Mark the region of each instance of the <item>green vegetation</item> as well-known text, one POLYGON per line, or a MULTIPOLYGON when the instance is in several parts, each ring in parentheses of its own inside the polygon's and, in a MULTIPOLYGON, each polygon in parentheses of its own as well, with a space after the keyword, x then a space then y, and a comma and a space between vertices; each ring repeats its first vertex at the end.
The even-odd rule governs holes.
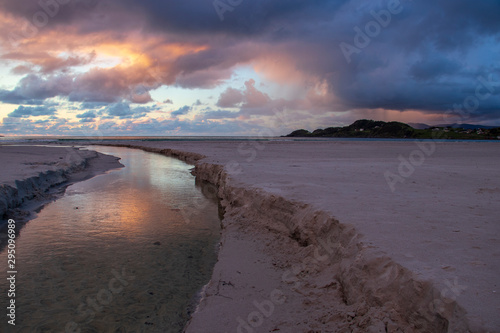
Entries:
POLYGON ((500 127, 489 129, 470 129, 446 127, 431 127, 427 129, 416 129, 404 123, 398 122, 391 122, 377 121, 361 119, 348 126, 342 127, 330 127, 323 129, 317 129, 312 132, 302 129, 294 131, 285 137, 328 137, 351 138, 398 138, 421 139, 437 139, 478 140, 496 140, 500 139, 500 127))

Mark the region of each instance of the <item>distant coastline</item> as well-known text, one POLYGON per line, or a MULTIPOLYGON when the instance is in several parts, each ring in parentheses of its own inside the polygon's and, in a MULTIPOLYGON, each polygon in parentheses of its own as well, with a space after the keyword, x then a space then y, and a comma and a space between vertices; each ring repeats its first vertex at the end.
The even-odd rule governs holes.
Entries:
POLYGON ((377 138, 400 139, 437 139, 472 140, 500 140, 500 127, 491 127, 465 124, 461 125, 457 124, 433 126, 426 128, 417 129, 407 124, 399 122, 388 122, 363 119, 355 121, 352 125, 341 127, 330 127, 323 129, 317 129, 312 132, 304 129, 296 130, 283 137, 326 137, 349 138, 377 138))

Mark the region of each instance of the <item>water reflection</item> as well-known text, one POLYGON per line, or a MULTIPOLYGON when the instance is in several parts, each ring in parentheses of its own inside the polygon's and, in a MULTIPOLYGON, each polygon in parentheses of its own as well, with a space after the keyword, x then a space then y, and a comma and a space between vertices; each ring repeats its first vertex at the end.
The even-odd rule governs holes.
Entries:
MULTIPOLYGON (((180 332, 188 319, 188 308, 195 294, 209 280, 216 257, 220 221, 216 202, 205 197, 200 189, 194 186, 194 177, 189 174, 189 166, 177 160, 159 155, 131 149, 106 147, 91 148, 120 157, 125 168, 70 186, 64 197, 46 207, 22 229, 17 239, 17 291, 16 296, 17 314, 14 332, 156 332, 180 332)), ((0 274, 1 304, 6 305, 6 278, 0 274)), ((7 325, 4 319, 0 325, 6 333, 7 325)), ((7 257, 4 249, 0 257, 7 257)), ((2 269, 2 275, 8 270, 2 269)))

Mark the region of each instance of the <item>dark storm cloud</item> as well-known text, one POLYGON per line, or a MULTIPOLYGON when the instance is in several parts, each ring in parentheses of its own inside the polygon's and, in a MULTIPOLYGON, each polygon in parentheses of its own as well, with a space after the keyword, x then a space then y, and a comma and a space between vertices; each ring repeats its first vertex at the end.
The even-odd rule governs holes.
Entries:
MULTIPOLYGON (((367 45, 358 45, 358 52, 352 54, 349 64, 338 45, 343 42, 356 46, 355 39, 357 35, 355 28, 361 29, 366 37, 366 25, 370 22, 376 22, 370 11, 387 11, 386 2, 365 5, 361 11, 343 8, 349 20, 342 22, 333 20, 329 28, 314 37, 318 42, 306 48, 300 42, 290 48, 290 53, 295 54, 300 68, 317 75, 329 82, 331 91, 341 101, 338 111, 357 108, 374 109, 378 108, 404 111, 411 109, 427 111, 431 113, 444 113, 474 94, 481 77, 485 78, 492 73, 494 81, 500 81, 498 62, 494 60, 500 49, 494 40, 500 38, 500 21, 488 19, 492 12, 500 12, 500 2, 487 1, 478 5, 463 1, 444 1, 437 3, 427 1, 411 2, 401 1, 401 13, 392 16, 390 23, 385 28, 380 26, 380 33, 368 39, 367 45), (331 43, 326 42, 325 31, 331 34, 331 43)), ((487 99, 483 100, 469 113, 472 118, 484 113, 497 113, 500 108, 499 87, 497 87, 487 99)))
MULTIPOLYGON (((286 1, 276 0, 232 1, 220 0, 232 9, 225 11, 222 21, 212 1, 201 0, 181 1, 147 0, 143 1, 129 0, 43 0, 39 1, 23 0, 14 1, 0 0, 0 7, 13 14, 31 19, 34 13, 40 11, 49 12, 50 20, 63 23, 73 23, 80 17, 85 18, 85 11, 99 11, 106 14, 118 13, 123 16, 125 12, 144 15, 151 29, 194 36, 208 36, 214 33, 219 33, 225 36, 239 36, 244 35, 265 37, 269 33, 275 33, 282 38, 284 31, 291 30, 292 34, 286 34, 291 38, 301 38, 316 36, 313 41, 328 35, 339 40, 352 35, 352 27, 356 25, 361 26, 373 18, 370 12, 385 9, 391 0, 369 2, 358 0, 290 0, 286 1), (336 30, 328 29, 336 25, 336 30)), ((407 29, 403 31, 396 31, 397 43, 415 45, 425 40, 433 40, 441 47, 460 45, 471 36, 471 32, 483 34, 497 34, 500 27, 498 16, 500 9, 500 2, 496 0, 485 0, 473 2, 466 0, 445 0, 438 3, 430 0, 413 1, 409 0, 400 0, 400 5, 404 7, 404 12, 399 15, 407 29)), ((103 20, 100 28, 113 30, 117 22, 103 20)), ((83 18, 79 24, 86 24, 83 18)))
MULTIPOLYGON (((0 7, 5 11, 26 19, 32 23, 42 22, 45 16, 48 23, 42 28, 49 28, 72 23, 76 21, 92 23, 93 27, 97 24, 102 30, 108 24, 107 28, 122 26, 124 22, 116 14, 124 15, 124 12, 137 13, 146 17, 150 29, 185 34, 207 34, 216 33, 240 35, 255 35, 275 26, 277 21, 284 20, 300 21, 328 17, 330 12, 343 5, 349 0, 289 0, 285 2, 280 0, 236 1, 219 0, 215 1, 198 0, 180 1, 144 0, 146 1, 126 0, 44 0, 39 1, 23 0, 12 1, 8 0, 0 0, 0 7)), ((92 29, 89 27, 82 30, 92 29)))
POLYGON ((407 43, 416 45, 420 45, 425 42, 433 42, 438 50, 451 50, 467 46, 471 46, 475 43, 478 36, 485 35, 497 35, 500 30, 500 21, 497 14, 500 13, 500 2, 495 0, 476 1, 462 0, 448 0, 437 3, 433 1, 414 1, 408 5, 408 14, 406 15, 410 20, 408 23, 409 31, 403 31, 400 35, 400 39, 407 35, 407 43))
POLYGON ((216 1, 197 0, 185 1, 172 1, 148 0, 139 2, 132 0, 127 0, 122 2, 147 16, 152 28, 160 30, 167 30, 171 32, 186 34, 206 34, 217 33, 237 35, 255 35, 260 34, 269 29, 273 29, 278 21, 294 21, 299 24, 304 20, 318 20, 328 16, 339 7, 349 1, 345 0, 311 0, 307 1, 301 0, 293 0, 283 1, 279 0, 237 1, 230 2, 226 0, 216 1))
POLYGON ((409 72, 415 79, 420 80, 427 80, 436 78, 445 75, 452 75, 458 72, 461 68, 460 64, 454 61, 443 58, 432 58, 420 60, 414 63, 409 72))
POLYGON ((23 17, 29 21, 38 28, 43 28, 47 25, 68 24, 72 24, 75 20, 88 18, 97 14, 102 14, 104 10, 108 9, 105 5, 111 2, 104 0, 41 0, 37 1, 25 0, 9 1, 11 0, 0 0, 0 8, 5 11, 18 16, 23 17), (42 25, 43 21, 47 23, 42 25))
MULTIPOLYGON (((340 23, 343 27, 338 26, 342 37, 348 37, 354 25, 362 25, 373 19, 371 11, 377 12, 387 8, 391 0, 369 2, 358 0, 291 0, 287 1, 275 0, 233 1, 222 0, 218 2, 227 5, 222 21, 213 1, 200 0, 180 1, 149 0, 143 1, 128 0, 122 1, 114 0, 103 2, 107 4, 103 10, 114 11, 120 6, 125 11, 141 13, 146 17, 152 29, 197 36, 215 33, 238 36, 263 37, 270 33, 275 34, 279 37, 287 36, 291 37, 338 35, 339 31, 327 29, 329 23, 340 23), (295 34, 286 34, 287 31, 295 34)), ((399 37, 398 43, 418 44, 425 40, 434 40, 438 46, 443 48, 461 45, 477 33, 482 34, 497 34, 500 27, 498 16, 500 9, 500 2, 495 0, 486 0, 475 2, 467 0, 449 0, 437 2, 429 0, 414 1, 410 0, 401 0, 397 1, 404 9, 400 16, 408 30, 395 32, 399 37)), ((8 2, 10 8, 16 8, 18 12, 33 11, 37 6, 27 0, 15 2, 8 2)), ((84 7, 75 5, 72 10, 77 12, 84 7)), ((95 0, 97 8, 100 1, 95 0)))
MULTIPOLYGON (((500 66, 498 62, 500 50, 500 0, 447 0, 439 1, 383 0, 377 1, 355 0, 297 0, 211 1, 201 0, 179 1, 152 0, 138 1, 133 0, 85 1, 74 1, 58 7, 58 13, 51 17, 47 29, 67 24, 76 24, 82 33, 99 30, 114 33, 142 25, 144 33, 165 33, 170 41, 181 41, 208 46, 205 50, 179 56, 165 67, 172 69, 161 83, 188 88, 212 88, 231 77, 234 67, 240 64, 248 64, 273 50, 291 57, 295 70, 328 83, 329 92, 336 97, 337 104, 331 111, 345 111, 351 109, 387 109, 404 111, 412 109, 432 113, 444 113, 462 104, 472 119, 500 118, 500 66), (490 89, 484 86, 480 90, 488 98, 480 99, 475 95, 482 80, 490 80, 490 89), (349 44, 351 52, 347 55, 340 47, 341 43, 349 44), (135 20, 123 19, 135 16, 135 20)), ((108 70, 94 70, 74 78, 70 84, 67 76, 51 75, 41 78, 31 74, 22 79, 13 91, 0 90, 0 100, 5 102, 37 100, 58 96, 67 96, 72 101, 118 102, 124 99, 144 103, 152 100, 147 91, 139 96, 134 93, 142 80, 124 80, 125 75, 118 69, 108 70)), ((242 96, 243 92, 226 90, 219 100, 218 107, 242 107, 248 97, 256 104, 247 104, 247 109, 269 110, 272 101, 263 95, 242 96)), ((38 1, 22 0, 14 1, 0 0, 0 7, 13 14, 31 19, 36 12, 42 10, 38 1)), ((46 68, 60 68, 81 61, 81 58, 61 61, 51 60, 46 68)), ((115 111, 119 117, 133 116, 125 108, 115 111)), ((148 89, 157 86, 147 85, 148 89)))

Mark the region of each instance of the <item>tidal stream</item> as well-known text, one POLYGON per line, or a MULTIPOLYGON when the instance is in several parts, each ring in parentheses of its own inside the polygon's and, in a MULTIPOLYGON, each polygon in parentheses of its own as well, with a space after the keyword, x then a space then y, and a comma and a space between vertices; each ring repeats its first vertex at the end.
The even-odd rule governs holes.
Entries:
POLYGON ((190 166, 173 158, 133 149, 91 146, 90 149, 120 157, 124 167, 70 186, 63 197, 45 206, 36 217, 23 227, 16 239, 16 326, 8 325, 6 315, 8 282, 6 278, 7 254, 4 248, 0 254, 3 262, 0 282, 2 315, 1 332, 182 332, 200 290, 209 280, 216 260, 220 229, 218 208, 213 189, 209 184, 195 186, 195 178, 189 173, 190 166))

